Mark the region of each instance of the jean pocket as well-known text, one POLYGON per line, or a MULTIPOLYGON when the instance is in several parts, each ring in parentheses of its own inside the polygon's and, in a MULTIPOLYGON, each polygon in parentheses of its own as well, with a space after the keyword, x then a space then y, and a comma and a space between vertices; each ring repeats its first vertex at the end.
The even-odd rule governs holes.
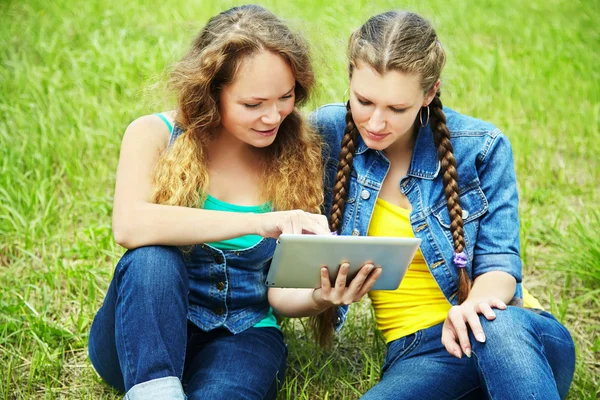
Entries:
POLYGON ((399 339, 392 341, 388 346, 384 364, 381 372, 382 376, 394 363, 410 354, 419 344, 423 335, 421 330, 411 334, 410 334, 399 339))

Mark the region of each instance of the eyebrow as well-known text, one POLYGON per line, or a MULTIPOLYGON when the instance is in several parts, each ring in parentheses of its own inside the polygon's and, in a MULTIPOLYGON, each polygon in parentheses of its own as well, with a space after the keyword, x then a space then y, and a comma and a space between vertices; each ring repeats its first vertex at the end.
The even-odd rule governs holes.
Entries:
MULTIPOLYGON (((408 105, 401 103, 397 103, 399 104, 392 104, 387 106, 390 107, 401 108, 405 108, 409 107, 408 105)), ((363 99, 372 102, 367 97, 362 95, 355 90, 353 90, 353 91, 357 97, 359 97, 363 99)))
MULTIPOLYGON (((249 99, 259 101, 266 101, 269 99, 257 97, 251 97, 247 99, 249 99)), ((295 86, 293 86, 293 87, 280 97, 283 97, 291 93, 295 88, 295 86)))

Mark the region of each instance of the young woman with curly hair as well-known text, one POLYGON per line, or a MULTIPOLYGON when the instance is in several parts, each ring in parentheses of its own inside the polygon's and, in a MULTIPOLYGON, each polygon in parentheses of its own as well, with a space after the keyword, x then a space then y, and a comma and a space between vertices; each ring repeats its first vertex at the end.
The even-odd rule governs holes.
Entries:
POLYGON ((94 319, 89 340, 89 355, 95 369, 103 379, 131 399, 237 399, 274 399, 285 372, 287 351, 279 327, 267 300, 266 275, 275 246, 275 239, 282 233, 330 234, 325 216, 319 215, 323 200, 321 141, 296 108, 306 100, 315 82, 308 49, 303 39, 272 13, 258 6, 240 6, 212 17, 170 76, 177 98, 177 110, 137 118, 127 129, 123 139, 117 173, 112 226, 116 241, 128 249, 117 265, 104 303, 94 319))

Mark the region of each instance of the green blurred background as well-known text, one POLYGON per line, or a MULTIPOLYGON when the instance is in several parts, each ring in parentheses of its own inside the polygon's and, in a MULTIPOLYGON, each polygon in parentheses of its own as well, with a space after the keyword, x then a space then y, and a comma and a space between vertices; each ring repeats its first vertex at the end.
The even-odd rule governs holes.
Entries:
MULTIPOLYGON (((96 377, 86 357, 87 334, 95 311, 99 307, 122 249, 113 241, 110 224, 114 178, 121 137, 128 124, 139 116, 174 108, 173 97, 164 90, 165 71, 181 57, 207 18, 241 2, 76 0, 42 1, 0 1, 0 193, 0 399, 72 398, 120 399, 96 377)), ((525 281, 532 293, 570 329, 577 343, 578 365, 570 399, 596 399, 599 390, 600 360, 600 170, 599 166, 600 142, 600 3, 596 0, 468 1, 373 1, 335 2, 302 0, 289 2, 259 1, 306 35, 312 45, 319 87, 306 112, 324 103, 343 101, 347 83, 345 51, 347 36, 373 13, 399 8, 419 12, 433 22, 449 57, 442 77, 444 105, 493 123, 509 136, 514 149, 520 196, 522 255, 525 265, 525 281)), ((303 319, 283 323, 290 351, 288 375, 280 399, 355 399, 378 380, 385 345, 375 332, 367 300, 352 309, 350 321, 331 352, 321 352, 310 342, 303 319)))

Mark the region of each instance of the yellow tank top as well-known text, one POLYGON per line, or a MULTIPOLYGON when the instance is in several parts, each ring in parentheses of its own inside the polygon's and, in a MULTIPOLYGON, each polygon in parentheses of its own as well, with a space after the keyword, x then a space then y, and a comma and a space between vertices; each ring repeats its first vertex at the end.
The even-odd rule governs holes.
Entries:
MULTIPOLYGON (((398 289, 390 291, 370 291, 369 295, 374 309, 377 327, 382 333, 387 343, 415 332, 419 330, 428 328, 444 321, 451 306, 427 266, 419 249, 398 289)), ((378 198, 374 208, 368 232, 368 236, 375 236, 414 237, 409 217, 411 211, 378 198)), ((525 306, 541 308, 537 300, 523 288, 525 306)))

